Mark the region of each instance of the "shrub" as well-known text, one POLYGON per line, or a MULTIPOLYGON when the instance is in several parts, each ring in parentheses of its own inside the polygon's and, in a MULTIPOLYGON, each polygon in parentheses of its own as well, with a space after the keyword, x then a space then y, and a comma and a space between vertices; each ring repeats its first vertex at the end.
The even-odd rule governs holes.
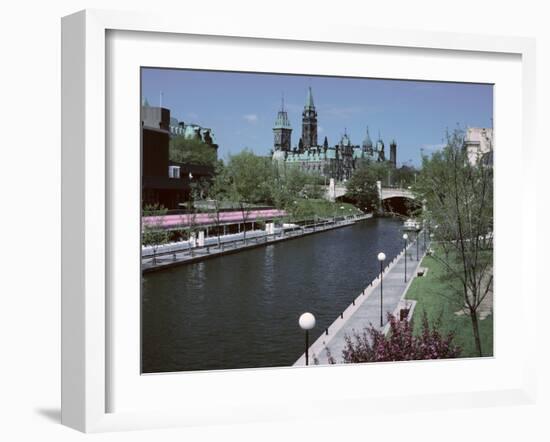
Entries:
POLYGON ((401 321, 389 313, 388 319, 390 323, 390 330, 387 336, 376 329, 371 325, 360 333, 355 333, 352 337, 345 335, 346 345, 343 351, 343 360, 347 363, 415 360, 436 359, 457 358, 460 354, 461 348, 453 343, 454 333, 449 333, 444 337, 439 331, 440 319, 431 328, 425 312, 422 319, 422 329, 420 335, 413 335, 413 323, 405 320, 401 321))

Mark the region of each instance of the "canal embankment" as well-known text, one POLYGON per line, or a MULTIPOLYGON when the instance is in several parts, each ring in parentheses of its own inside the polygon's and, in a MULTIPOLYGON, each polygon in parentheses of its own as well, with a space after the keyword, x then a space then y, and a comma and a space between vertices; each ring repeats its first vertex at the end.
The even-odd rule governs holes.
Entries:
POLYGON ((285 227, 274 228, 272 233, 265 231, 255 231, 225 236, 221 236, 218 245, 218 237, 205 238, 203 246, 193 246, 187 241, 180 244, 170 244, 153 251, 149 249, 146 254, 142 252, 142 274, 166 269, 185 264, 195 263, 203 260, 210 259, 243 251, 303 237, 349 226, 359 222, 373 217, 372 213, 367 214, 346 216, 342 219, 303 225, 292 225, 285 227))
POLYGON ((296 321, 302 312, 309 311, 315 315, 317 324, 311 335, 312 343, 326 327, 330 327, 334 320, 380 271, 376 256, 380 250, 385 251, 389 261, 403 250, 402 230, 403 222, 397 219, 374 217, 345 227, 329 230, 264 247, 258 247, 218 259, 209 259, 160 271, 145 273, 142 277, 142 365, 144 373, 263 367, 287 367, 292 365, 304 351, 303 332, 296 321))
MULTIPOLYGON (((323 365, 343 362, 342 353, 347 344, 346 338, 363 333, 364 329, 372 325, 376 329, 386 333, 389 327, 388 313, 398 317, 402 309, 407 312, 407 320, 412 316, 416 302, 406 300, 405 296, 412 282, 417 276, 422 259, 429 247, 429 243, 425 243, 422 247, 422 255, 416 253, 418 235, 416 240, 412 242, 388 263, 383 270, 352 302, 346 309, 342 311, 330 326, 325 328, 320 336, 309 348, 309 359, 316 365, 323 365), (380 296, 380 286, 382 282, 383 296, 380 296)), ((294 366, 305 365, 305 352, 294 364, 294 366)))

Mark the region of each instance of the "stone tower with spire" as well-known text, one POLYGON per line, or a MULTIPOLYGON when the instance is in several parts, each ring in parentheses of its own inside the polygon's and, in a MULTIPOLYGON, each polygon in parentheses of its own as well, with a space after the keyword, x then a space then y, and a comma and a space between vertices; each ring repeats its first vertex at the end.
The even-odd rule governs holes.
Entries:
POLYGON ((281 103, 281 109, 279 110, 275 124, 273 128, 274 140, 274 150, 286 152, 290 151, 291 147, 291 136, 292 128, 289 120, 288 115, 284 107, 284 97, 281 103))
POLYGON ((368 126, 367 126, 365 139, 363 140, 362 147, 363 152, 368 156, 372 156, 374 151, 373 150, 373 143, 370 137, 369 130, 368 126))
POLYGON ((390 163, 393 168, 396 168, 396 153, 397 145, 395 141, 396 140, 392 140, 390 144, 390 163))
POLYGON ((376 143, 376 150, 378 154, 378 162, 382 162, 386 161, 384 147, 385 149, 385 146, 380 134, 380 130, 378 134, 378 139, 376 143))
POLYGON ((317 113, 314 105, 311 87, 309 87, 307 96, 306 101, 302 115, 302 138, 303 148, 306 149, 317 146, 318 145, 317 138, 317 113))

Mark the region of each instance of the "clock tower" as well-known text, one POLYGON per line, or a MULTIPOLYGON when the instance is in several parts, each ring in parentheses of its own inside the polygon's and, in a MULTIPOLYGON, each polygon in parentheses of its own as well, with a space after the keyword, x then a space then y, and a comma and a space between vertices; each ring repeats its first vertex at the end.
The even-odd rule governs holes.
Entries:
POLYGON ((305 105, 304 110, 302 114, 302 137, 303 145, 304 149, 317 146, 317 113, 314 105, 311 87, 309 87, 305 105))

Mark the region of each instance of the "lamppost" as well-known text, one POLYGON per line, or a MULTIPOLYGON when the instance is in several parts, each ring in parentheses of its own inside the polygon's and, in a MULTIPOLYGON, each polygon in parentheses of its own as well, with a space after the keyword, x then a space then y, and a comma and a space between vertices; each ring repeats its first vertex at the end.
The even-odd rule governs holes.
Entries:
POLYGON ((301 314, 299 321, 299 325, 305 332, 305 356, 306 366, 309 365, 309 330, 314 329, 316 321, 314 315, 308 312, 301 314))
POLYGON ((403 233, 403 237, 405 244, 405 248, 404 252, 405 258, 405 265, 404 278, 404 282, 407 282, 407 250, 408 236, 406 232, 404 235, 403 233))
POLYGON ((386 258, 386 255, 382 252, 380 252, 377 257, 378 260, 380 264, 380 327, 384 326, 383 325, 383 264, 386 258))
POLYGON ((419 232, 417 229, 415 233, 416 249, 416 259, 418 262, 419 258, 419 244, 418 240, 419 232))
POLYGON ((424 242, 424 252, 426 252, 426 246, 427 228, 427 223, 425 219, 424 222, 423 230, 424 242))

